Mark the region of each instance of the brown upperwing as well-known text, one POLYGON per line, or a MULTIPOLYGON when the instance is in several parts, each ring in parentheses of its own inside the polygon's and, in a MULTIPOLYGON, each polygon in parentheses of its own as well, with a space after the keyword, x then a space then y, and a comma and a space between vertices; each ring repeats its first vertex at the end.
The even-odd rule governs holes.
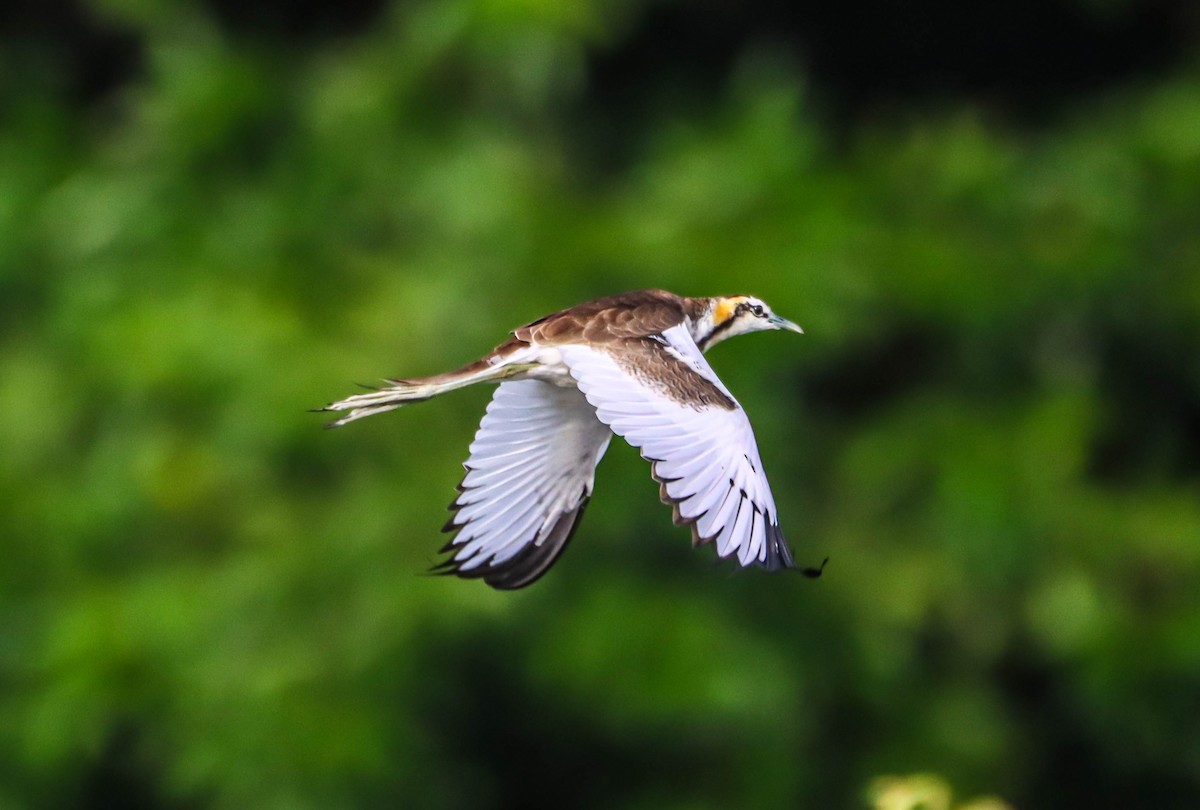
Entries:
POLYGON ((714 408, 736 410, 737 404, 716 385, 669 351, 665 344, 650 338, 630 338, 597 347, 611 355, 621 369, 650 389, 668 399, 695 410, 714 408))
POLYGON ((687 299, 662 290, 641 290, 593 300, 556 312, 515 330, 513 334, 517 341, 546 345, 579 343, 600 344, 659 334, 683 321, 686 315, 692 315, 697 305, 694 299, 687 299))
POLYGON ((546 316, 513 331, 514 338, 496 350, 502 353, 523 344, 557 345, 586 343, 613 356, 622 369, 662 396, 692 408, 718 407, 733 410, 737 405, 715 385, 668 352, 657 337, 667 330, 682 323, 685 317, 698 317, 704 305, 702 300, 682 297, 663 290, 640 290, 593 300, 546 316))
POLYGON ((421 379, 393 378, 394 383, 410 384, 450 380, 486 369, 494 364, 497 357, 503 357, 530 344, 555 345, 586 343, 600 345, 656 335, 682 322, 685 316, 698 317, 705 306, 705 299, 685 298, 663 290, 641 290, 596 299, 553 313, 513 330, 512 337, 478 360, 453 371, 421 379))

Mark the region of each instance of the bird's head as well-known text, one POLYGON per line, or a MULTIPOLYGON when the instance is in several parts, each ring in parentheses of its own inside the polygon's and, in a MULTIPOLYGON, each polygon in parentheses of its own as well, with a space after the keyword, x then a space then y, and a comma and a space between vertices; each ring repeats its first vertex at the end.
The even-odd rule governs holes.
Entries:
POLYGON ((709 298, 699 317, 692 324, 692 335, 700 349, 705 351, 720 341, 733 336, 762 330, 782 329, 803 333, 802 329, 794 323, 775 314, 767 304, 757 297, 741 295, 709 298))

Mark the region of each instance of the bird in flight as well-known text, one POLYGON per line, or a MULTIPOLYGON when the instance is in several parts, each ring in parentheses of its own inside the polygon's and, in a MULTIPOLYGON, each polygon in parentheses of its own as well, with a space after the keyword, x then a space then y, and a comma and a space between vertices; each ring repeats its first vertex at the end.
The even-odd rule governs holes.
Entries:
MULTIPOLYGON (((713 543, 719 557, 772 570, 794 567, 747 415, 702 355, 726 337, 775 328, 802 333, 801 327, 773 313, 766 303, 752 296, 692 298, 654 289, 599 298, 546 316, 513 331, 511 337, 486 356, 458 370, 426 378, 385 380, 386 386, 340 400, 318 410, 345 413, 328 425, 332 428, 480 382, 499 383, 473 441, 446 530, 454 535, 441 551, 451 555, 434 570, 466 578, 480 578, 498 590, 528 586, 544 574, 567 546, 593 491, 594 472, 614 433, 639 449, 659 483, 661 500, 673 506, 675 523, 690 526, 694 545, 713 543)), ((822 568, 807 568, 804 575, 818 577, 822 568)))

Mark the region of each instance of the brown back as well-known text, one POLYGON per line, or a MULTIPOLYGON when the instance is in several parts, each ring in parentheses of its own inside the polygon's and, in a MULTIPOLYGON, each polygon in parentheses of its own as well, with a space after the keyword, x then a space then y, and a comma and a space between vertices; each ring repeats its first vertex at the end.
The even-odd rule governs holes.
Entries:
POLYGON ((514 330, 514 338, 523 343, 535 343, 545 345, 583 343, 601 344, 658 334, 682 322, 686 316, 696 314, 702 305, 697 299, 685 298, 663 290, 641 290, 595 299, 552 314, 514 330))

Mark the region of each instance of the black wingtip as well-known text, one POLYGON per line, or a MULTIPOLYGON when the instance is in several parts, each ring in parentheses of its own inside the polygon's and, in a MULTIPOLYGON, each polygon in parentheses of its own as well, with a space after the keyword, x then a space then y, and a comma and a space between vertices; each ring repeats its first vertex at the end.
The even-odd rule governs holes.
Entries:
POLYGON ((792 553, 779 525, 768 521, 767 528, 767 553, 764 567, 769 571, 788 570, 796 567, 792 553))
POLYGON ((456 574, 457 562, 452 558, 435 563, 427 569, 426 574, 432 576, 442 576, 456 574))
POLYGON ((829 560, 829 557, 824 558, 819 567, 808 567, 801 570, 801 572, 806 578, 815 579, 821 577, 824 569, 829 560))
MULTIPOLYGON (((486 584, 496 590, 509 591, 527 587, 542 577, 561 555, 575 533, 589 500, 588 492, 582 491, 580 501, 574 509, 561 514, 549 530, 511 558, 499 564, 487 563, 465 570, 460 567, 461 563, 452 556, 433 566, 428 573, 435 575, 452 575, 464 579, 483 579, 486 584)), ((442 553, 453 553, 462 549, 453 538, 442 547, 442 553)), ((464 528, 466 524, 450 526, 450 530, 457 532, 464 528)))

